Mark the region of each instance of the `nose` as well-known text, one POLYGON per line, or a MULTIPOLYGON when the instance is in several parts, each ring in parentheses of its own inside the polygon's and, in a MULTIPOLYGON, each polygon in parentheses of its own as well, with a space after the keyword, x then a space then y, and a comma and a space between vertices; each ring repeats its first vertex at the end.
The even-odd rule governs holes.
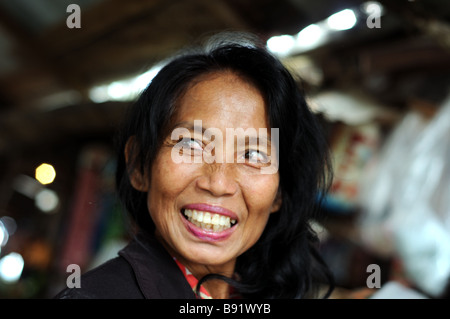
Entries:
POLYGON ((197 180, 197 187, 200 189, 208 192, 212 195, 217 197, 222 196, 231 196, 236 193, 238 189, 238 185, 233 170, 232 164, 224 163, 216 163, 211 165, 205 165, 204 172, 197 180))

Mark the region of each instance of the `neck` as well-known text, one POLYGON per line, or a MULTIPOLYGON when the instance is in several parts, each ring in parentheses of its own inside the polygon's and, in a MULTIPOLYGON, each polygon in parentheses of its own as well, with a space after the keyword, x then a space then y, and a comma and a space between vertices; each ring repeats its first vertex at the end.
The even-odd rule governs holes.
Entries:
MULTIPOLYGON (((216 274, 224 276, 230 278, 233 276, 235 265, 235 260, 223 265, 207 265, 194 263, 187 260, 180 256, 175 258, 177 258, 194 276, 198 280, 202 279, 205 276, 211 274, 216 274)), ((212 298, 217 299, 225 299, 229 298, 229 284, 223 280, 214 278, 207 281, 203 283, 204 288, 208 291, 212 298)))
MULTIPOLYGON (((224 264, 218 265, 214 265, 200 264, 185 258, 177 252, 175 251, 163 240, 157 236, 158 240, 162 243, 166 250, 188 269, 194 276, 197 280, 201 280, 205 276, 209 274, 218 274, 230 278, 233 276, 235 267, 236 260, 234 259, 224 264)), ((204 288, 208 291, 212 298, 217 299, 225 299, 229 298, 229 287, 228 283, 220 279, 212 279, 203 283, 204 288)))
POLYGON ((213 279, 206 281, 203 285, 205 288, 210 294, 213 299, 228 299, 229 297, 229 286, 225 281, 218 279, 213 279))

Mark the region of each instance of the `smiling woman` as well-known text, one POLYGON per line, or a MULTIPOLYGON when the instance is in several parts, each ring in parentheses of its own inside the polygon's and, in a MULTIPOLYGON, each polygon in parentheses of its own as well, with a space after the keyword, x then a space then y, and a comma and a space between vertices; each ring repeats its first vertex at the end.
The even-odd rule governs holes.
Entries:
POLYGON ((313 297, 318 285, 325 284, 332 289, 331 276, 316 249, 317 236, 310 227, 311 218, 317 217, 320 198, 327 190, 327 177, 331 176, 326 141, 314 116, 310 111, 294 79, 279 61, 249 35, 216 36, 203 48, 177 56, 164 66, 132 107, 121 131, 116 179, 119 195, 137 228, 136 234, 130 244, 120 252, 118 257, 81 277, 81 289, 65 289, 57 298, 300 298, 313 297), (215 160, 219 154, 226 154, 226 161, 215 160), (263 170, 268 166, 277 167, 269 173, 263 170), (184 134, 173 134, 175 129, 181 128, 184 134), (174 160, 174 152, 184 160, 174 160), (231 130, 245 135, 227 134, 231 130), (276 139, 271 136, 274 128, 277 133, 276 139), (200 120, 203 128, 197 129, 200 120))

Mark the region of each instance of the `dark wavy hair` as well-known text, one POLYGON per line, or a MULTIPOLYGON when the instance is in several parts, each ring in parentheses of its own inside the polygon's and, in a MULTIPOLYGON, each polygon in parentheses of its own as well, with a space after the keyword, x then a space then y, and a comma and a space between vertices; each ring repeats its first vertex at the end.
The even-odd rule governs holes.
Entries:
POLYGON ((318 252, 318 237, 311 227, 311 221, 319 216, 322 196, 327 192, 330 183, 331 171, 327 142, 318 119, 309 109, 299 84, 278 59, 274 56, 252 35, 221 34, 214 37, 206 44, 186 51, 170 60, 158 73, 132 106, 120 133, 118 141, 118 162, 116 176, 118 194, 130 216, 140 230, 152 235, 156 229, 147 208, 146 194, 135 190, 130 183, 130 172, 135 169, 143 170, 151 166, 162 143, 168 133, 167 128, 175 109, 177 100, 193 80, 204 74, 223 71, 230 71, 242 76, 256 86, 265 98, 269 124, 273 128, 279 128, 279 188, 283 199, 278 213, 271 214, 265 230, 257 243, 237 259, 236 270, 239 280, 212 274, 200 279, 198 288, 205 280, 220 278, 230 283, 246 298, 295 298, 318 297, 316 288, 323 285, 328 288, 324 297, 328 297, 334 287, 331 273, 318 252), (134 148, 130 153, 135 155, 126 165, 124 155, 125 144, 132 135, 135 139, 134 148))

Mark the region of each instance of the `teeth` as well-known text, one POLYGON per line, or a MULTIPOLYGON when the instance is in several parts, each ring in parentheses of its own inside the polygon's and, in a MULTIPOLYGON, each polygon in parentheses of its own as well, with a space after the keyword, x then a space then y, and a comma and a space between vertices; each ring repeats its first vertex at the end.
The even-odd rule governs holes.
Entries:
POLYGON ((204 212, 195 210, 184 209, 184 213, 190 222, 197 226, 207 230, 212 230, 216 232, 222 231, 230 227, 236 223, 236 220, 226 216, 218 214, 212 214, 208 212, 204 212))
POLYGON ((220 215, 219 224, 222 226, 226 226, 227 224, 227 219, 226 217, 222 215, 221 217, 220 215))
POLYGON ((205 223, 209 223, 207 224, 211 223, 211 214, 209 213, 204 213, 203 218, 203 222, 205 223))

